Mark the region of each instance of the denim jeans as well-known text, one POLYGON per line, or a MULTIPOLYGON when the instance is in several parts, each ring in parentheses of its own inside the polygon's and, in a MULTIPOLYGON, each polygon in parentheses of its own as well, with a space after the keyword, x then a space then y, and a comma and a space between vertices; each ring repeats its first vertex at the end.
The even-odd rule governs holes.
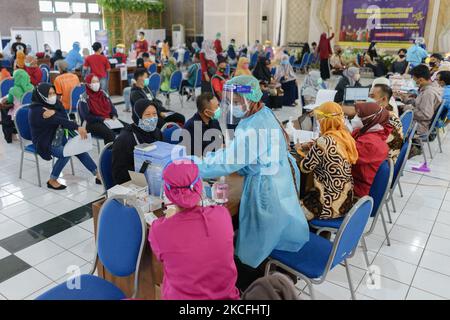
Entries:
POLYGON ((125 109, 126 111, 130 111, 131 109, 131 87, 126 87, 123 92, 123 96, 125 105, 125 109))
POLYGON ((100 83, 101 89, 105 91, 105 92, 109 94, 109 76, 105 77, 107 78, 100 78, 100 83))
MULTIPOLYGON (((57 180, 60 175, 62 171, 67 164, 70 160, 70 157, 64 157, 63 154, 64 146, 55 147, 51 146, 51 153, 53 157, 58 158, 54 165, 49 179, 57 180)), ((95 176, 97 173, 97 166, 88 153, 84 153, 76 156, 85 167, 95 176)))

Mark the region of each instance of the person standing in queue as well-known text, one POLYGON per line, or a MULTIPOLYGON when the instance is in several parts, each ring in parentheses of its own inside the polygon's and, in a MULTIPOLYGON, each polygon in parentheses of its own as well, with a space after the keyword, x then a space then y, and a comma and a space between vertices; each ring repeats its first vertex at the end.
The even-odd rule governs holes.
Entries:
POLYGON ((236 248, 236 255, 242 263, 253 268, 258 268, 275 249, 293 252, 299 251, 309 239, 309 231, 305 216, 299 203, 296 185, 299 189, 299 176, 294 177, 290 166, 296 164, 289 154, 286 136, 279 122, 271 110, 264 105, 261 101, 263 94, 258 80, 251 76, 238 76, 227 82, 222 106, 226 112, 228 120, 240 119, 233 139, 225 148, 213 153, 209 153, 203 160, 193 157, 199 166, 201 178, 208 179, 221 177, 237 173, 244 177, 244 183, 239 212, 239 227, 236 248))
POLYGON ((87 57, 85 60, 83 68, 85 71, 90 68, 90 72, 100 79, 101 89, 107 93, 108 93, 109 82, 109 78, 108 74, 111 69, 108 59, 102 54, 102 46, 100 42, 95 42, 92 47, 94 54, 87 57))

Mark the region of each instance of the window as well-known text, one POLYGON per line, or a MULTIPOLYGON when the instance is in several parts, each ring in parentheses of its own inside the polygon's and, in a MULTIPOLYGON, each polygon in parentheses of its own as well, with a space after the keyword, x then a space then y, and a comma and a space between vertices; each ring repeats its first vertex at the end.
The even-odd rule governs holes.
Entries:
POLYGON ((96 40, 96 36, 95 32, 99 30, 101 30, 100 21, 91 21, 90 23, 90 27, 91 43, 94 43, 96 40))
POLYGON ((55 12, 60 12, 67 13, 71 11, 70 8, 70 4, 69 2, 55 1, 55 12))
POLYGON ((42 20, 42 30, 45 31, 54 31, 54 21, 52 20, 42 20))
POLYGON ((39 8, 40 12, 53 12, 53 6, 52 1, 39 1, 39 8))
POLYGON ((97 3, 88 3, 88 12, 90 13, 97 14, 101 11, 99 11, 99 7, 97 3))
POLYGON ((86 13, 86 3, 80 2, 73 2, 72 5, 72 9, 74 13, 86 13))

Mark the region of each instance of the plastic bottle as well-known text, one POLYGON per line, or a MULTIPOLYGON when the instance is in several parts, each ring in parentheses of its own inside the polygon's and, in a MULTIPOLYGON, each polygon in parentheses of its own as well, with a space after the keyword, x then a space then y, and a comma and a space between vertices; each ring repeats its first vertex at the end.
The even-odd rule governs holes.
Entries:
POLYGON ((220 180, 213 184, 212 191, 213 200, 218 204, 224 204, 228 202, 229 188, 228 183, 227 185, 226 181, 225 177, 221 177, 220 180))
POLYGON ((296 131, 293 124, 293 119, 294 118, 290 117, 288 122, 286 126, 286 131, 290 138, 291 142, 294 142, 295 134, 296 131))

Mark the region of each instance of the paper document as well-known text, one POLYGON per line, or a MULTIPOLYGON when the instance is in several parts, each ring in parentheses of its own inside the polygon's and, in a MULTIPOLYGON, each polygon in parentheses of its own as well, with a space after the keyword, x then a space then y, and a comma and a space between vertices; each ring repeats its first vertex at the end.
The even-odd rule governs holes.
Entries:
POLYGON ((314 132, 311 131, 297 130, 294 133, 294 143, 307 143, 312 141, 315 137, 314 132))
POLYGON ((64 147, 63 153, 64 157, 69 157, 77 155, 84 153, 89 152, 92 150, 92 137, 89 133, 87 139, 83 139, 78 135, 68 141, 64 147))
POLYGON ((124 126, 119 120, 115 119, 106 119, 108 120, 104 120, 104 124, 111 130, 120 129, 124 128, 124 126))
POLYGON ((336 90, 319 90, 316 97, 316 101, 314 104, 308 105, 304 107, 305 110, 312 111, 317 108, 321 105, 326 102, 333 102, 335 98, 335 96, 337 92, 336 90))

